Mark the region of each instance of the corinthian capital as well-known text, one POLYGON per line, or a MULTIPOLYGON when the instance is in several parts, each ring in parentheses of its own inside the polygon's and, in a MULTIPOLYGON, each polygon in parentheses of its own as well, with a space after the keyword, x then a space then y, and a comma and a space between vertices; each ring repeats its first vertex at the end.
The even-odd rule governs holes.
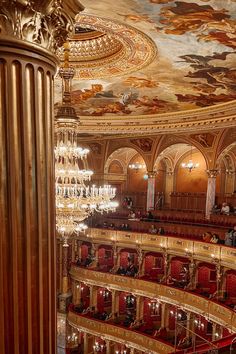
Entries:
POLYGON ((11 37, 37 44, 53 52, 65 42, 69 33, 73 32, 73 25, 75 21, 76 14, 83 10, 83 5, 77 0, 0 0, 0 39, 3 37, 11 37))
POLYGON ((206 172, 208 176, 208 178, 216 178, 219 173, 220 172, 216 169, 209 169, 211 170, 206 170, 206 172))

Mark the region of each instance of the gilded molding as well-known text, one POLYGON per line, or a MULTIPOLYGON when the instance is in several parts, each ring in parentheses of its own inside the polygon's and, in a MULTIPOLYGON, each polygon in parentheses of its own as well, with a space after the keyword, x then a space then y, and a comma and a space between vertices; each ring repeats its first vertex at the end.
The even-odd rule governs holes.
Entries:
POLYGON ((178 306, 185 309, 185 310, 200 314, 221 325, 226 326, 232 331, 236 331, 236 319, 234 311, 210 300, 191 293, 187 291, 182 290, 158 283, 151 282, 138 279, 90 270, 76 267, 77 266, 72 266, 70 273, 72 280, 86 283, 87 284, 107 288, 109 283, 109 289, 113 289, 119 291, 124 291, 132 293, 132 294, 157 299, 162 302, 178 306))
POLYGON ((132 135, 145 134, 146 136, 151 134, 184 133, 188 133, 223 128, 235 127, 236 121, 236 104, 234 100, 230 102, 208 107, 191 110, 181 111, 160 114, 146 115, 130 115, 127 120, 127 116, 120 116, 116 115, 112 116, 96 116, 96 118, 92 116, 80 116, 81 124, 81 133, 87 133, 93 131, 94 134, 101 133, 101 129, 104 134, 112 136, 116 134, 132 136, 132 135))
POLYGON ((174 348, 170 345, 164 343, 152 338, 130 330, 104 322, 97 321, 93 319, 89 319, 85 317, 79 315, 69 311, 68 320, 69 324, 73 327, 81 330, 84 332, 99 336, 103 336, 105 340, 112 340, 112 341, 125 344, 130 347, 146 352, 154 354, 166 354, 172 352, 174 348))
POLYGON ((211 261, 218 262, 222 265, 231 269, 236 269, 236 253, 235 248, 230 248, 224 245, 210 244, 205 242, 188 240, 174 237, 157 235, 142 233, 142 234, 129 231, 130 232, 92 228, 87 231, 88 237, 84 237, 84 239, 94 242, 99 242, 99 241, 113 244, 114 243, 118 246, 128 245, 131 247, 137 244, 144 251, 157 251, 155 252, 165 251, 169 254, 184 256, 188 255, 197 260, 209 262, 209 255, 211 255, 211 261))
POLYGON ((77 13, 83 10, 81 3, 77 0, 6 0, 0 0, 0 16, 1 20, 0 27, 0 36, 12 37, 16 39, 33 43, 38 45, 50 51, 55 52, 57 48, 63 45, 67 38, 68 34, 73 32, 75 17, 77 13))
MULTIPOLYGON (((70 59, 71 64, 76 70, 75 78, 80 80, 95 79, 109 77, 113 77, 135 72, 149 65, 156 57, 158 50, 154 41, 144 33, 133 27, 116 20, 112 19, 94 16, 95 15, 82 14, 76 18, 80 27, 92 29, 104 34, 100 38, 89 40, 79 40, 79 36, 74 36, 70 43, 70 59)), ((63 55, 63 47, 57 52, 62 61, 63 55)))

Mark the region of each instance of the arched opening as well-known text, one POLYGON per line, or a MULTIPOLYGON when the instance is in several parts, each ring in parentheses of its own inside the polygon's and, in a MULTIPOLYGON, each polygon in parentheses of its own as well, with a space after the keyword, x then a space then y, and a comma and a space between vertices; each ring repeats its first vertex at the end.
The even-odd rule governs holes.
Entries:
MULTIPOLYGON (((206 170, 207 170, 205 158, 201 152, 195 147, 186 143, 177 143, 179 144, 174 144, 168 147, 161 152, 155 161, 154 168, 157 172, 157 177, 160 171, 164 176, 160 175, 160 182, 163 186, 164 198, 164 207, 167 208, 183 210, 195 210, 204 211, 205 207, 207 186, 207 177, 206 170)), ((157 178, 157 186, 158 184, 158 176, 157 178)))
POLYGON ((125 148, 120 148, 114 151, 108 158, 105 165, 104 172, 105 178, 108 183, 117 188, 116 199, 119 203, 120 207, 120 211, 127 212, 131 209, 135 207, 135 210, 145 210, 146 201, 147 183, 144 177, 146 173, 146 166, 145 162, 143 158, 139 152, 133 148, 127 147, 123 147, 125 148))

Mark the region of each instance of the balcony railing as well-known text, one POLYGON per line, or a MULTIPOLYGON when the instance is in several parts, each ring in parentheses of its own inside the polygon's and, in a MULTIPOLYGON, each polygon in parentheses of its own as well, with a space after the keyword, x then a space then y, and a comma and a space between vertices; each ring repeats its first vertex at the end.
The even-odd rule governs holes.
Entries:
POLYGON ((115 243, 120 246, 130 246, 128 247, 140 246, 143 250, 161 252, 166 251, 170 254, 184 256, 192 256, 194 259, 209 262, 219 263, 223 266, 236 270, 236 248, 226 246, 218 244, 214 244, 205 242, 189 240, 183 238, 167 236, 155 235, 144 233, 137 233, 129 231, 123 231, 111 230, 96 228, 90 228, 87 233, 86 239, 89 238, 92 242, 109 243, 115 243))
POLYGON ((166 354, 172 352, 174 348, 170 345, 163 342, 155 339, 150 336, 142 334, 138 332, 124 328, 120 326, 114 325, 101 321, 89 318, 82 315, 75 314, 74 312, 70 311, 68 315, 68 321, 71 326, 78 329, 96 336, 102 336, 107 339, 124 344, 131 347, 136 348, 145 352, 150 352, 158 354, 166 354))
POLYGON ((139 295, 150 298, 157 298, 161 301, 180 307, 184 308, 184 309, 204 316, 210 320, 226 327, 235 332, 236 330, 236 313, 232 310, 211 300, 202 297, 183 290, 174 288, 166 285, 138 279, 101 272, 72 266, 70 272, 71 276, 74 281, 83 282, 87 284, 122 291, 129 292, 136 295, 139 295))

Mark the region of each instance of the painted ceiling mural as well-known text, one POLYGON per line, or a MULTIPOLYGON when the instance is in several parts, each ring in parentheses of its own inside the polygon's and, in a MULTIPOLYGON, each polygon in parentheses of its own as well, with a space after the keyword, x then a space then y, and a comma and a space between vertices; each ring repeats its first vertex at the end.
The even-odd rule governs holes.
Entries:
MULTIPOLYGON (((236 0, 182 0, 178 1, 170 0, 121 0, 117 1, 105 0, 82 0, 85 7, 84 15, 92 15, 116 20, 133 27, 149 36, 157 48, 157 53, 152 62, 140 69, 129 73, 90 80, 74 79, 72 100, 80 116, 146 115, 201 108, 229 101, 236 99, 236 0)), ((59 90, 60 83, 58 81, 57 85, 59 90)))

